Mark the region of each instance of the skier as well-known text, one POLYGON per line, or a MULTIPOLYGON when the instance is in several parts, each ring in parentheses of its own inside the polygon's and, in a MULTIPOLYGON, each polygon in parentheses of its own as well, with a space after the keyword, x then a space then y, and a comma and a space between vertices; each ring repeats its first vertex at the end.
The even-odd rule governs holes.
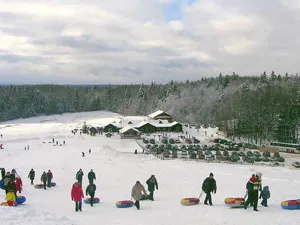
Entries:
POLYGON ((88 176, 89 184, 93 184, 93 181, 97 179, 96 178, 94 171, 93 173, 93 169, 92 168, 88 174, 88 176))
POLYGON ((82 198, 84 198, 83 190, 82 189, 78 182, 75 182, 72 187, 71 193, 71 197, 72 201, 75 201, 75 211, 77 212, 78 210, 82 211, 82 198))
POLYGON ((85 157, 85 153, 83 151, 82 153, 82 157, 85 157))
POLYGON ((211 193, 212 193, 216 194, 217 188, 216 181, 215 181, 213 173, 210 173, 209 177, 207 177, 204 181, 202 185, 202 189, 206 194, 206 196, 204 202, 205 205, 208 205, 207 201, 209 202, 210 206, 214 205, 212 204, 211 193))
POLYGON ((91 149, 89 149, 89 154, 91 154, 91 149))
POLYGON ((141 181, 136 181, 136 182, 132 189, 131 194, 132 198, 136 201, 135 202, 134 204, 139 211, 140 207, 140 202, 139 202, 141 199, 144 192, 144 195, 147 195, 147 193, 144 187, 140 182, 141 181))
POLYGON ((22 181, 19 175, 17 175, 16 182, 16 191, 20 193, 21 193, 22 189, 22 184, 23 186, 22 181))
POLYGON ((261 205, 266 206, 264 207, 268 207, 267 201, 270 197, 270 193, 269 188, 268 186, 264 186, 262 192, 261 190, 260 197, 258 198, 262 199, 261 198, 263 199, 261 203, 261 205))
POLYGON ((32 168, 29 173, 28 176, 28 177, 31 181, 31 185, 33 185, 33 181, 35 177, 35 171, 32 169, 34 168, 32 168))
POLYGON ((86 189, 86 193, 87 197, 89 194, 90 198, 90 202, 92 208, 93 206, 95 193, 96 189, 96 185, 94 184, 89 184, 86 189))
POLYGON ((154 201, 153 194, 153 193, 155 189, 155 186, 157 191, 158 189, 158 185, 157 181, 155 177, 155 175, 151 175, 151 176, 146 182, 146 183, 148 186, 148 191, 150 192, 149 197, 150 200, 154 201))
POLYGON ((82 186, 82 179, 84 174, 81 168, 76 174, 76 178, 79 184, 82 186))
POLYGON ((50 169, 49 169, 47 173, 47 185, 50 189, 51 187, 51 180, 53 179, 53 175, 50 169))
POLYGON ((41 176, 41 180, 44 186, 45 191, 46 189, 47 184, 46 186, 47 183, 47 175, 45 171, 44 171, 42 175, 41 176))

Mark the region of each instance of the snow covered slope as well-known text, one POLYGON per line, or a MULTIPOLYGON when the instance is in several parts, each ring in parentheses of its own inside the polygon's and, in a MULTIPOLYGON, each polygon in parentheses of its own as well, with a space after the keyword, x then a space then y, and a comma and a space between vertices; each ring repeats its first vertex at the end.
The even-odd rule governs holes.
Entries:
MULTIPOLYGON (((107 225, 180 225, 184 224, 193 225, 203 224, 224 225, 282 224, 287 225, 296 224, 299 218, 299 211, 288 211, 281 209, 280 204, 283 200, 299 198, 300 174, 298 170, 260 166, 208 163, 174 160, 159 160, 149 155, 133 154, 135 148, 142 152, 134 140, 121 140, 119 136, 115 135, 110 138, 103 136, 72 135, 71 130, 82 126, 83 122, 91 123, 98 120, 102 123, 110 122, 121 115, 107 112, 88 112, 39 117, 5 122, 0 125, 0 134, 4 134, 0 142, 4 144, 4 149, 0 151, 0 167, 4 167, 8 170, 15 168, 23 180, 24 186, 24 194, 27 198, 26 204, 16 207, 0 207, 0 224, 15 225, 55 225, 94 225, 98 224, 107 225), (264 208, 259 205, 259 212, 254 212, 250 209, 231 209, 225 206, 224 201, 225 197, 242 197, 245 193, 245 185, 250 176, 257 171, 263 172, 263 185, 270 185, 271 197, 268 208, 264 208), (93 168, 97 177, 96 183, 97 187, 96 196, 101 198, 101 203, 96 205, 92 208, 88 205, 83 205, 83 212, 75 212, 74 207, 70 194, 72 185, 75 180, 75 174, 81 167, 85 173, 83 182, 84 190, 87 184, 87 173, 93 168), (144 184, 151 174, 155 174, 159 184, 159 190, 154 193, 155 202, 142 201, 140 212, 135 207, 123 209, 116 208, 115 201, 130 199, 131 189, 137 179, 144 184), (186 207, 180 204, 180 200, 185 197, 199 197, 203 180, 208 176, 210 172, 214 173, 218 188, 217 194, 212 196, 214 205, 213 207, 203 205, 203 196, 200 205, 186 207), (36 184, 42 172, 51 169, 57 186, 46 191, 33 188, 27 177, 30 168, 36 169, 36 184), (58 141, 58 145, 54 146, 52 142, 52 138, 58 141), (81 157, 81 152, 86 152, 86 157, 81 157), (89 147, 93 153, 88 154, 89 147), (24 150, 29 144, 29 150, 24 150), (66 145, 62 144, 65 139, 66 145)), ((0 191, 0 199, 4 201, 4 191, 0 191)), ((199 135, 204 137, 204 132, 200 130, 199 135)))

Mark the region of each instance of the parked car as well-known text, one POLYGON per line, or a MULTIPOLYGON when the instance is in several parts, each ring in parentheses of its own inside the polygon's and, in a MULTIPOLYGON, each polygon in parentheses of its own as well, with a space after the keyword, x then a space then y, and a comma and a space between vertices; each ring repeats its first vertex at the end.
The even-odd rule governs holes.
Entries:
POLYGON ((265 151, 267 152, 263 152, 263 156, 266 157, 270 157, 271 155, 269 151, 265 151))
POLYGON ((190 144, 192 144, 192 140, 190 139, 185 139, 185 143, 190 144))
POLYGON ((298 161, 296 161, 291 164, 296 168, 300 168, 300 162, 298 161))

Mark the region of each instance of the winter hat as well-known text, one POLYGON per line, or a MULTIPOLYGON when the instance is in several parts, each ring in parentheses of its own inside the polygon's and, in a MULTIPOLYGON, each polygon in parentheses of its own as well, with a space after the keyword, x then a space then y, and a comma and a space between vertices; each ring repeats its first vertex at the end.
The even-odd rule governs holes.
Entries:
POLYGON ((252 182, 254 184, 256 180, 255 181, 255 177, 252 176, 249 180, 251 184, 252 182))
POLYGON ((209 176, 214 176, 213 173, 210 173, 209 176))
POLYGON ((268 186, 263 186, 265 187, 262 189, 267 190, 270 188, 268 186))

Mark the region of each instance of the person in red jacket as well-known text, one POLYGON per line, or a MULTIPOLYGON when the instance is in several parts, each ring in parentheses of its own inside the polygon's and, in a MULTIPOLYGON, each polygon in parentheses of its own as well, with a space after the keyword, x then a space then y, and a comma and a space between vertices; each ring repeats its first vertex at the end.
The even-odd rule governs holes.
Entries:
POLYGON ((20 193, 21 193, 22 189, 22 184, 23 186, 22 181, 19 175, 18 175, 15 182, 16 184, 16 191, 20 193))
POLYGON ((80 186, 78 182, 75 182, 72 187, 71 196, 72 201, 75 201, 75 211, 77 212, 78 210, 82 211, 82 198, 84 198, 83 190, 82 189, 81 184, 80 186))

